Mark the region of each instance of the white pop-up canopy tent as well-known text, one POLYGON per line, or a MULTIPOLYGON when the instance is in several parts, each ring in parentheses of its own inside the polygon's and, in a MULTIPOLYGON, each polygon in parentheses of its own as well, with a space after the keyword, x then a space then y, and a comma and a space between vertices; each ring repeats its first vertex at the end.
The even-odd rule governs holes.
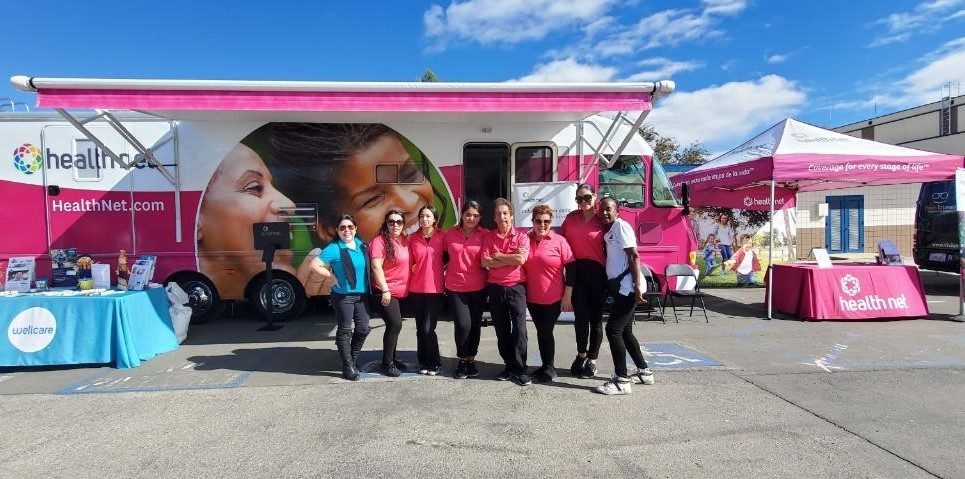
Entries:
MULTIPOLYGON (((963 156, 934 153, 866 140, 838 133, 787 118, 734 149, 690 171, 675 176, 670 180, 678 190, 686 183, 693 205, 731 206, 728 202, 733 195, 744 193, 745 201, 733 206, 748 209, 770 209, 772 221, 775 204, 779 208, 792 204, 796 191, 813 191, 853 187, 925 182, 954 179, 956 169, 963 166, 963 156), (755 201, 752 196, 766 191, 769 186, 769 198, 755 201)), ((771 285, 768 295, 768 319, 772 318, 771 285)))

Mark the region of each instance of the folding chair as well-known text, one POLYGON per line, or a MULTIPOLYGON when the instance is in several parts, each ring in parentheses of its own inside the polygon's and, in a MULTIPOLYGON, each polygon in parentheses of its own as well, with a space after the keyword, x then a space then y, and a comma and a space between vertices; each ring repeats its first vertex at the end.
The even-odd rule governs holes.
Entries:
POLYGON ((663 314, 663 308, 662 295, 659 284, 656 279, 652 271, 648 266, 641 264, 640 267, 645 282, 646 288, 644 292, 644 298, 646 299, 648 308, 647 315, 648 319, 652 317, 654 312, 659 308, 661 312, 661 319, 665 325, 667 320, 663 314))
POLYGON ((703 299, 706 294, 700 291, 700 287, 697 275, 693 269, 687 264, 669 264, 665 270, 665 275, 667 283, 667 292, 664 297, 663 305, 665 308, 669 299, 675 319, 679 324, 679 319, 676 313, 676 307, 674 298, 690 298, 691 302, 690 316, 692 317, 695 304, 699 298, 701 305, 701 309, 705 317, 705 321, 709 324, 709 317, 707 316, 705 304, 703 299), (693 278, 693 289, 680 288, 678 278, 689 278, 693 278))

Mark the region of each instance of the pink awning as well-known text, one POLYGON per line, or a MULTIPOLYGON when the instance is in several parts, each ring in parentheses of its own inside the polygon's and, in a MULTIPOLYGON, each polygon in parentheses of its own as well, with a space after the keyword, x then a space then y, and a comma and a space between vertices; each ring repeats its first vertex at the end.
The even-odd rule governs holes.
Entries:
POLYGON ((501 111, 598 111, 649 110, 651 95, 638 93, 554 92, 426 92, 311 92, 233 91, 119 90, 52 89, 38 91, 38 107, 72 109, 178 110, 263 111, 391 111, 430 112, 501 111))

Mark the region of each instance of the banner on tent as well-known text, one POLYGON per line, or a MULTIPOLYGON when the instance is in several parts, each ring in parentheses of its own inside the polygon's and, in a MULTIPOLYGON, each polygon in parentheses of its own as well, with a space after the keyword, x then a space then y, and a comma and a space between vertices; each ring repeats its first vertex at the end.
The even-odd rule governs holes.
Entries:
MULTIPOLYGON (((699 189, 691 190, 690 203, 695 206, 722 207, 751 210, 769 211, 771 199, 769 186, 756 186, 737 190, 718 189, 699 189)), ((774 210, 780 210, 794 207, 796 196, 794 190, 783 188, 775 188, 774 210)))

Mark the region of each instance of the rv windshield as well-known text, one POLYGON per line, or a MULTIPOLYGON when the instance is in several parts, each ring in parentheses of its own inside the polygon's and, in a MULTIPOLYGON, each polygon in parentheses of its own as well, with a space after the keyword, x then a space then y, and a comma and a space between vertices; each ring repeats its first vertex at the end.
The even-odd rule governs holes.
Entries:
POLYGON ((599 177, 599 188, 601 197, 610 196, 616 199, 621 206, 632 208, 644 208, 645 180, 643 164, 639 155, 621 155, 609 168, 600 170, 599 177))
POLYGON ((661 207, 678 207, 682 206, 673 192, 669 178, 655 153, 651 161, 652 177, 652 199, 654 206, 661 207))

